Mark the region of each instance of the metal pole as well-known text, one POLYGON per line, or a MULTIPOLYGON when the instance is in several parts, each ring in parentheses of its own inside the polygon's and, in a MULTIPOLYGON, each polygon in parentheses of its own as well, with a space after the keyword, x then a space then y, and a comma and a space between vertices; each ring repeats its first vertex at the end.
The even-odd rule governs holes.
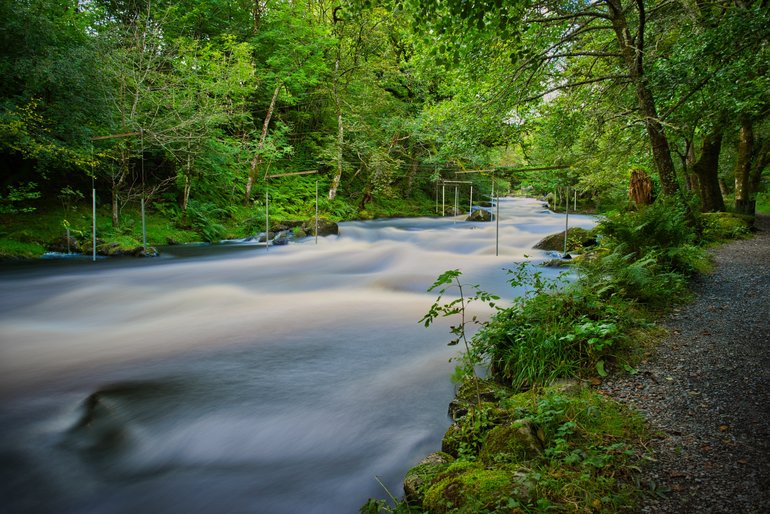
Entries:
POLYGON ((577 196, 577 192, 578 191, 574 190, 574 199, 573 208, 573 212, 576 212, 576 206, 577 196))
MULTIPOLYGON (((454 214, 456 217, 459 213, 458 207, 458 203, 459 193, 458 186, 455 186, 455 195, 454 210, 454 214)), ((455 222, 456 224, 456 220, 455 218, 455 222)))
POLYGON ((94 186, 92 189, 92 261, 95 262, 96 260, 96 190, 94 186))
POLYGON ((471 184, 470 188, 470 192, 469 209, 469 216, 472 212, 473 198, 473 187, 471 184))
POLYGON ((442 184, 442 216, 445 216, 445 184, 442 184))
POLYGON ((140 129, 141 158, 141 168, 142 188, 141 209, 142 223, 143 245, 143 251, 147 253, 146 221, 145 214, 145 184, 144 161, 144 140, 143 129, 140 129))
POLYGON ((143 249, 146 254, 147 251, 147 239, 146 232, 145 209, 145 201, 143 197, 140 202, 141 204, 142 226, 143 240, 143 249))
POLYGON ((496 221, 496 251, 495 255, 498 256, 499 254, 499 193, 498 191, 498 195, 496 198, 496 217, 495 215, 496 221))
POLYGON ((266 208, 265 212, 266 216, 266 229, 265 238, 266 252, 269 251, 269 202, 268 191, 266 188, 265 197, 265 202, 266 208))
POLYGON ((566 257, 567 253, 568 228, 569 218, 569 191, 567 187, 567 191, 565 197, 565 224, 564 247, 564 257, 566 257))
POLYGON ((318 242, 318 215, 319 211, 318 202, 318 178, 316 181, 316 195, 315 216, 315 243, 317 246, 318 242))

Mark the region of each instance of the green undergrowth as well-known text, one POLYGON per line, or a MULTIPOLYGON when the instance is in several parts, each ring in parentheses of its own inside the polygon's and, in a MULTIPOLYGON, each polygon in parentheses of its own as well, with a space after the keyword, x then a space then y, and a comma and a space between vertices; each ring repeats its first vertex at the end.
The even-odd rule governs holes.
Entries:
POLYGON ((691 277, 711 270, 705 245, 749 234, 749 219, 725 213, 695 217, 679 204, 659 202, 640 210, 606 215, 597 228, 598 236, 574 262, 569 275, 547 280, 537 266, 524 262, 510 268, 508 283, 525 293, 512 300, 510 307, 500 308, 495 297, 464 281, 459 269, 442 273, 430 289, 439 295, 422 321, 427 327, 440 317, 453 319, 451 344, 463 343, 455 375, 463 383, 450 407, 453 420, 443 439, 441 464, 432 463, 418 481, 408 473, 404 498, 396 501, 370 500, 361 510, 366 513, 383 512, 469 513, 484 512, 616 512, 631 509, 647 487, 637 481, 645 458, 645 442, 649 437, 641 416, 591 388, 610 373, 635 373, 635 366, 662 332, 655 322, 673 306, 690 298, 688 286, 691 277), (485 322, 466 315, 469 304, 483 301, 496 312, 485 322), (482 325, 472 337, 468 335, 471 324, 482 325), (481 366, 487 370, 483 380, 476 372, 481 366))
MULTIPOLYGON (((148 247, 243 238, 264 232, 266 223, 265 202, 259 201, 247 206, 241 204, 219 205, 212 202, 191 200, 185 213, 175 201, 154 202, 147 206, 145 220, 148 247)), ((59 202, 45 203, 41 199, 37 207, 0 214, 0 258, 35 258, 50 250, 60 251, 66 248, 66 236, 68 227, 71 239, 88 248, 92 237, 92 209, 90 203, 80 198, 80 202, 68 202, 64 208, 59 202)), ((323 219, 336 222, 357 219, 431 215, 435 206, 426 198, 407 200, 399 199, 388 199, 369 202, 363 210, 344 200, 330 201, 322 196, 319 200, 319 217, 323 219)), ((109 205, 99 204, 96 214, 96 234, 100 245, 123 249, 142 246, 143 239, 141 211, 138 205, 132 203, 121 210, 117 226, 113 222, 109 205)), ((283 221, 308 220, 315 218, 315 198, 308 196, 299 201, 294 197, 284 197, 276 190, 271 193, 269 220, 271 227, 283 221)))
POLYGON ((14 240, 0 239, 0 258, 8 259, 21 258, 32 258, 40 256, 45 252, 45 248, 39 244, 32 242, 23 242, 14 240))
POLYGON ((467 411, 453 423, 443 440, 441 459, 433 459, 412 468, 407 479, 419 485, 395 505, 379 500, 370 500, 360 511, 364 513, 392 512, 403 513, 591 512, 618 512, 631 508, 641 492, 633 480, 645 458, 644 447, 650 436, 642 417, 625 406, 575 382, 565 383, 519 393, 496 384, 497 396, 494 402, 466 405, 467 411))

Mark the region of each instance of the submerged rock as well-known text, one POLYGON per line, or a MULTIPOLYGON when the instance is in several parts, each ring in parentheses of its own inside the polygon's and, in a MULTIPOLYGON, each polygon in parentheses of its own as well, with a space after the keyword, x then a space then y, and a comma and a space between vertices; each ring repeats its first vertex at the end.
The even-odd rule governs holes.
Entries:
POLYGON ((466 221, 475 222, 488 222, 492 221, 492 214, 488 211, 484 209, 475 209, 466 219, 466 221))

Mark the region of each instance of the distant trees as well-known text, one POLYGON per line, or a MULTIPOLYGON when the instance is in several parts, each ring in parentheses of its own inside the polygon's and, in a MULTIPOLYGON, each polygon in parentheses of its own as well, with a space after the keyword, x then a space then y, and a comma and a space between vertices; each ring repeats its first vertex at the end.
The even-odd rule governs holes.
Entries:
MULTIPOLYGON (((626 139, 613 126, 632 136, 630 153, 641 157, 637 126, 644 129, 646 151, 663 195, 679 195, 680 181, 700 196, 704 210, 723 209, 717 171, 727 176, 725 165, 718 165, 724 130, 734 131, 745 120, 746 143, 736 157, 736 207, 742 208, 743 196, 753 194, 768 163, 763 163, 763 144, 748 127, 768 118, 767 62, 770 19, 765 2, 664 2, 653 0, 603 0, 587 3, 551 2, 481 2, 405 0, 404 5, 411 6, 420 22, 430 27, 439 51, 455 61, 499 62, 495 87, 479 90, 478 98, 497 105, 501 118, 528 108, 531 118, 516 116, 522 123, 571 111, 583 119, 578 124, 584 133, 596 132, 595 143, 611 132, 620 137, 618 144, 626 146, 626 139), (682 164, 678 167, 673 157, 680 153, 682 164), (753 165, 739 165, 751 158, 753 165)), ((585 140, 574 142, 595 155, 602 148, 585 140)), ((556 160, 563 156, 563 147, 550 157, 556 160)), ((625 167, 629 168, 636 164, 635 157, 625 167)))
POLYGON ((672 197, 684 190, 697 194, 704 210, 723 210, 725 194, 733 197, 736 209, 751 213, 770 157, 770 96, 768 41, 770 18, 764 0, 707 3, 652 0, 601 0, 589 3, 396 0, 392 2, 253 0, 153 1, 137 0, 26 0, 0 5, 0 155, 5 191, 34 183, 45 193, 95 179, 109 183, 114 224, 120 224, 120 206, 129 199, 154 194, 184 214, 193 198, 216 205, 260 202, 263 180, 271 171, 319 170, 329 206, 339 199, 362 210, 374 199, 420 194, 446 169, 505 163, 559 164, 573 170, 528 178, 548 190, 561 185, 599 194, 617 194, 632 169, 652 170, 656 191, 672 197), (138 132, 141 136, 92 143, 93 136, 138 132))

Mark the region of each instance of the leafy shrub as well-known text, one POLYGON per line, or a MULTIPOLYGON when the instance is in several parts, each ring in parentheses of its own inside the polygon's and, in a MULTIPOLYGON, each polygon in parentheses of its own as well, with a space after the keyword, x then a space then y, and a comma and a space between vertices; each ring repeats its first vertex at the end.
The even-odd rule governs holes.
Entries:
POLYGON ((703 236, 706 241, 711 242, 715 242, 746 237, 750 234, 750 228, 753 221, 753 217, 739 214, 731 213, 715 212, 717 213, 705 213, 702 215, 704 222, 704 227, 703 236))
POLYGON ((29 213, 34 212, 36 208, 30 204, 31 202, 40 198, 41 194, 37 189, 38 185, 34 182, 29 182, 26 184, 22 184, 17 187, 12 186, 8 186, 6 195, 0 194, 0 214, 8 214, 29 213))
POLYGON ((213 204, 209 203, 190 200, 187 211, 187 217, 190 224, 195 230, 201 234, 205 241, 212 242, 222 240, 227 229, 219 222, 220 218, 227 215, 227 211, 213 204))
POLYGON ((686 207, 680 203, 669 201, 660 201, 639 210, 610 215, 599 224, 599 231, 602 235, 602 245, 613 253, 622 256, 628 263, 652 256, 662 266, 662 272, 672 271, 688 274, 692 274, 702 268, 705 257, 703 250, 695 246, 697 239, 696 228, 688 221, 686 207))
POLYGON ((614 300, 602 301, 590 292, 578 287, 571 287, 561 292, 535 295, 521 307, 500 311, 474 339, 474 344, 489 357, 493 374, 518 389, 545 385, 559 378, 583 375, 595 369, 624 349, 625 331, 631 324, 625 315, 627 308, 623 303, 614 300))

